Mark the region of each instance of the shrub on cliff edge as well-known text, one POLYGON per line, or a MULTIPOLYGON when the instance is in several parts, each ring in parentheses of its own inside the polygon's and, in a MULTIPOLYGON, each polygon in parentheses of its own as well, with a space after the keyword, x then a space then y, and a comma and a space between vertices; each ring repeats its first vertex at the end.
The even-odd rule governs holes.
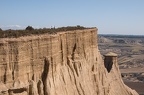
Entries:
POLYGON ((28 26, 28 28, 27 26, 25 30, 28 30, 31 31, 35 29, 31 26, 28 26))
POLYGON ((3 31, 0 27, 0 32, 2 32, 3 31))

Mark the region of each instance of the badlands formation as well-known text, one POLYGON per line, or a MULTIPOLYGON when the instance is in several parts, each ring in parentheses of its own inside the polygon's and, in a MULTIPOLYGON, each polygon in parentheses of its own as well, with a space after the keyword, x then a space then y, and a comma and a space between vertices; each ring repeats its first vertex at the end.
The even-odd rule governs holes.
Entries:
POLYGON ((76 31, 59 32, 56 34, 46 34, 34 36, 28 36, 16 38, 4 38, 0 40, 0 95, 138 95, 136 92, 125 85, 122 80, 121 77, 117 62, 117 55, 113 53, 109 53, 105 55, 105 59, 103 60, 100 53, 98 49, 97 36, 97 28, 91 28, 93 29, 75 30, 76 31))

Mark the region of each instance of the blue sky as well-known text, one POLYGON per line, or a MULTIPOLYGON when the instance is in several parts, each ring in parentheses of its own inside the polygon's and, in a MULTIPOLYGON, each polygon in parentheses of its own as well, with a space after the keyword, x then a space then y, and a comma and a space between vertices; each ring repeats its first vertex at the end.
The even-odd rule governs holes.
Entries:
POLYGON ((29 25, 34 27, 37 28, 41 28, 55 26, 55 27, 68 26, 80 25, 88 27, 97 27, 99 30, 99 34, 125 34, 134 35, 132 34, 140 35, 144 35, 144 0, 1 0, 0 3, 0 28, 5 29, 10 29, 8 28, 15 29, 23 29, 29 25))

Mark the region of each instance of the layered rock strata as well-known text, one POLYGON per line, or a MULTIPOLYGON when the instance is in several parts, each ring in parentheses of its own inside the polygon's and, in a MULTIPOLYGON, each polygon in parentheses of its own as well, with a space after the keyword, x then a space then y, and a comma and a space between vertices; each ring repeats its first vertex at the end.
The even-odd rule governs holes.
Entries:
POLYGON ((117 65, 117 60, 113 62, 112 68, 108 72, 106 67, 104 66, 104 62, 98 50, 97 35, 97 29, 93 29, 77 30, 74 31, 60 32, 56 34, 47 34, 36 36, 30 36, 17 38, 1 39, 0 46, 0 95, 139 95, 135 91, 125 86, 121 78, 118 66, 117 65))

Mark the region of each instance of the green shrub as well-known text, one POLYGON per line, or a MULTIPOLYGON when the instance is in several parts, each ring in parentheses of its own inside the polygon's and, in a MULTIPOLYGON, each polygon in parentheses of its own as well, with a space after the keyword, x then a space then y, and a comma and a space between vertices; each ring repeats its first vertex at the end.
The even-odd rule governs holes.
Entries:
POLYGON ((31 31, 35 29, 31 26, 28 26, 28 28, 27 26, 25 30, 28 30, 31 31))

